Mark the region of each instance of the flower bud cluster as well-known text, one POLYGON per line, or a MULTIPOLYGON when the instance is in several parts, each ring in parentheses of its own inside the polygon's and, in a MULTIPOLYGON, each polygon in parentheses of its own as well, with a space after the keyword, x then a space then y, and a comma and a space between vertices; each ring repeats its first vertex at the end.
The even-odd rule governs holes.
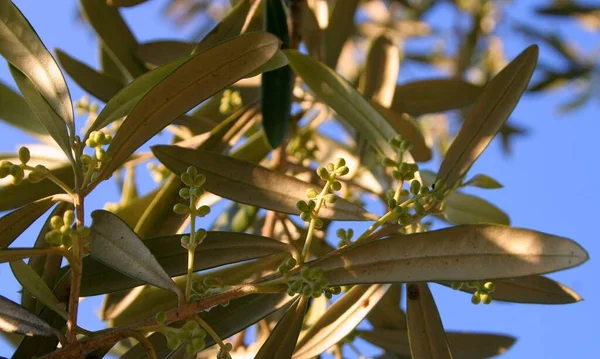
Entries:
MULTIPOLYGON (((178 214, 185 215, 190 215, 196 217, 206 217, 210 212, 210 207, 205 205, 196 207, 196 203, 201 195, 205 192, 202 187, 206 180, 205 175, 199 174, 196 168, 191 165, 185 172, 181 174, 180 179, 187 187, 182 188, 179 192, 181 198, 189 200, 189 205, 178 203, 173 207, 173 211, 178 214)), ((204 229, 199 229, 192 233, 181 238, 181 244, 184 248, 192 250, 203 241, 207 234, 204 229)))
POLYGON ((452 288, 456 290, 460 290, 465 284, 469 288, 477 289, 472 295, 471 302, 476 305, 480 303, 487 304, 485 305, 492 303, 492 298, 491 294, 495 289, 495 284, 490 281, 485 282, 469 282, 465 283, 461 282, 452 283, 452 288))
POLYGON ((296 294, 317 298, 323 295, 329 299, 334 295, 341 293, 341 288, 337 286, 329 287, 329 281, 324 277, 322 268, 316 267, 311 268, 307 267, 303 267, 300 271, 300 275, 297 277, 288 278, 288 289, 287 291, 288 295, 292 296, 296 294))
MULTIPOLYGON (((222 290, 224 286, 222 279, 209 276, 207 276, 200 280, 194 281, 192 284, 192 291, 191 300, 199 300, 215 292, 215 290, 222 290)), ((229 303, 224 303, 220 305, 225 306, 229 303)))
POLYGON ((350 244, 354 233, 353 229, 350 228, 346 230, 341 228, 336 231, 336 235, 340 240, 338 243, 338 247, 342 247, 347 245, 350 244))
POLYGON ((159 326, 159 331, 167 338, 167 347, 172 350, 177 349, 182 343, 187 342, 186 349, 187 353, 191 355, 200 351, 203 350, 206 345, 206 331, 202 329, 196 320, 189 320, 180 328, 173 328, 165 325, 166 317, 165 312, 160 312, 156 314, 155 318, 159 326))
POLYGON ((311 160, 315 158, 315 154, 318 150, 318 146, 316 144, 313 137, 315 132, 311 131, 303 131, 303 132, 292 138, 289 142, 286 148, 286 152, 290 155, 298 159, 300 163, 304 162, 306 160, 311 160))
POLYGON ((29 170, 28 180, 33 183, 41 182, 49 174, 49 170, 44 165, 38 165, 34 167, 27 166, 31 156, 29 149, 26 147, 20 147, 18 154, 20 164, 14 164, 7 160, 0 162, 0 178, 4 178, 8 176, 12 176, 12 182, 15 186, 21 184, 25 177, 25 170, 29 170))
POLYGON ((242 99, 239 91, 233 91, 227 88, 223 93, 221 98, 219 110, 221 114, 226 115, 230 114, 239 109, 242 105, 242 99))
POLYGON ((83 254, 89 254, 91 250, 90 250, 89 245, 90 241, 89 237, 90 231, 90 227, 85 227, 73 228, 73 224, 75 221, 75 215, 73 210, 66 210, 62 217, 57 215, 52 217, 50 221, 51 230, 46 233, 45 238, 46 242, 51 246, 62 246, 71 247, 73 240, 77 240, 79 238, 84 238, 83 249, 83 254))

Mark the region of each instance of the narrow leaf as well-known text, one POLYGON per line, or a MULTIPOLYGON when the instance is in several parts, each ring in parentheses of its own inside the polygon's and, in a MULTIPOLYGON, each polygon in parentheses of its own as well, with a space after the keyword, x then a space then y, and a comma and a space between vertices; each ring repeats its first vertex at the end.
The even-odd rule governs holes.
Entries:
POLYGON ((149 0, 106 0, 107 4, 112 6, 121 7, 132 7, 143 3, 149 0))
POLYGON ((470 186, 482 188, 487 189, 494 189, 503 188, 503 185, 493 178, 483 174, 477 174, 470 179, 462 184, 462 186, 470 186))
POLYGON ((372 310, 368 315, 367 318, 374 328, 391 329, 401 329, 406 328, 406 316, 400 307, 401 284, 394 284, 372 310))
POLYGON ((68 319, 68 315, 65 310, 65 303, 60 303, 52 291, 34 270, 28 265, 21 260, 10 261, 10 267, 15 277, 22 286, 25 289, 35 297, 39 301, 57 313, 66 320, 68 319))
POLYGON ((322 267, 331 285, 340 285, 391 282, 411 282, 445 280, 456 281, 488 280, 502 278, 511 278, 552 272, 576 266, 586 261, 589 257, 586 251, 576 243, 566 238, 524 229, 493 225, 462 225, 445 229, 408 235, 395 235, 376 241, 339 250, 324 258, 313 261, 310 266, 322 267))
POLYGON ((10 0, 0 0, 0 54, 31 81, 33 86, 50 107, 69 127, 74 134, 74 119, 70 94, 64 78, 58 66, 25 17, 10 0))
POLYGON ((367 62, 364 77, 364 88, 362 92, 366 97, 371 99, 384 108, 390 108, 393 99, 400 66, 400 51, 388 35, 384 34, 375 39, 372 43, 367 58, 367 62))
POLYGON ((83 89, 98 99, 106 103, 125 86, 119 81, 106 74, 99 72, 62 51, 57 49, 55 51, 58 61, 67 74, 83 89))
MULTIPOLYGON (((195 255, 197 259, 194 264, 194 271, 204 270, 224 265, 263 257, 279 253, 284 253, 292 251, 291 246, 273 239, 256 235, 228 232, 218 232, 208 231, 206 239, 195 249, 195 255)), ((95 259, 95 254, 90 257, 86 257, 83 262, 84 267, 82 283, 81 296, 88 296, 111 292, 136 286, 143 284, 143 280, 139 278, 131 278, 120 273, 117 268, 113 269, 108 265, 103 264, 95 259)), ((181 235, 171 235, 171 236, 151 238, 143 241, 144 251, 148 251, 171 278, 180 275, 187 273, 187 251, 180 244, 181 235)))
POLYGON ((29 336, 39 335, 40 336, 54 336, 54 329, 50 327, 50 325, 37 316, 22 307, 2 296, 0 296, 0 330, 10 333, 17 333, 29 336))
POLYGON ((234 83, 250 72, 258 68, 269 60, 277 50, 280 42, 270 34, 262 33, 251 33, 232 39, 206 51, 193 56, 166 78, 155 86, 140 100, 120 127, 106 153, 111 159, 109 163, 102 168, 98 180, 105 179, 125 161, 136 149, 177 118, 218 91, 234 83))
MULTIPOLYGON (((293 75, 289 66, 285 66, 276 70, 263 73, 262 77, 261 98, 262 125, 268 140, 272 148, 277 148, 283 140, 286 135, 291 113, 293 81, 293 75)), ((265 0, 266 31, 271 33, 278 37, 282 42, 281 48, 285 49, 289 48, 290 44, 289 34, 287 24, 287 16, 283 4, 281 0, 265 0)))
POLYGON ((269 337, 259 350, 255 357, 257 359, 286 358, 291 358, 295 348, 307 308, 308 302, 308 297, 304 296, 300 296, 288 309, 286 313, 274 328, 269 337))
POLYGON ((23 94, 27 102, 37 117, 40 122, 46 129, 48 133, 56 142, 70 160, 74 162, 71 147, 71 143, 66 125, 64 121, 55 111, 47 101, 37 89, 32 81, 16 67, 9 65, 11 73, 20 90, 23 94))
POLYGON ((331 11, 329 22, 329 25, 325 32, 325 64, 331 68, 335 68, 344 45, 351 34, 353 30, 355 13, 359 2, 359 0, 347 0, 343 2, 337 2, 331 11))
POLYGON ((380 154, 391 158, 395 158, 395 151, 387 141, 396 135, 396 131, 371 105, 366 99, 362 96, 344 79, 327 66, 313 59, 294 50, 285 50, 292 68, 296 74, 302 78, 308 87, 325 103, 334 110, 346 121, 356 129, 380 154))
POLYGON ((492 204, 478 197, 458 192, 453 192, 444 198, 444 205, 443 209, 446 220, 453 224, 465 224, 488 223, 506 225, 510 225, 510 220, 507 214, 492 204))
POLYGON ((153 41, 140 44, 136 50, 136 54, 140 60, 141 60, 152 67, 156 67, 164 65, 175 60, 189 56, 194 47, 193 43, 171 40, 164 40, 162 41, 153 41))
POLYGON ((98 41, 98 47, 100 67, 102 69, 102 73, 111 77, 121 83, 128 83, 128 77, 124 70, 122 70, 119 66, 111 57, 108 51, 102 41, 98 41))
POLYGON ((407 284, 407 313, 408 333, 411 352, 413 358, 452 358, 440 316, 436 305, 432 295, 426 283, 407 284))
MULTIPOLYGON (((583 299, 574 291, 563 284, 546 277, 538 275, 532 276, 494 280, 495 289, 492 295, 494 300, 519 303, 544 304, 566 304, 579 302, 583 299)), ((464 286, 460 290, 465 292, 474 293, 475 289, 464 286)), ((441 282, 442 285, 451 286, 451 282, 441 282)))
POLYGON ((176 293, 179 297, 182 292, 175 285, 171 279, 152 254, 135 233, 121 220, 113 214, 106 211, 98 210, 92 212, 91 239, 91 257, 127 275, 139 280, 176 293))
POLYGON ((134 54, 138 43, 134 36, 120 14, 118 8, 107 5, 104 1, 88 0, 80 0, 80 4, 82 12, 86 19, 100 38, 110 56, 129 76, 132 79, 144 74, 147 70, 134 54))
MULTIPOLYGON (((292 177, 262 167, 248 162, 206 151, 187 149, 175 146, 153 146, 152 150, 156 157, 168 168, 178 174, 182 173, 190 166, 196 166, 200 172, 206 176, 206 182, 204 186, 206 190, 219 196, 231 199, 235 201, 283 213, 298 214, 296 203, 300 200, 306 200, 306 191, 311 188, 318 190, 316 187, 292 177)), ((321 217, 339 220, 369 220, 368 215, 363 209, 340 198, 335 204, 322 209, 319 213, 321 217)))
POLYGON ((351 333, 356 327, 367 315, 370 311, 379 301, 389 289, 391 285, 388 284, 384 285, 362 286, 356 286, 349 290, 343 297, 336 301, 318 321, 310 328, 307 331, 297 344, 293 359, 308 359, 319 355, 351 333))
POLYGON ((30 203, 0 218, 0 248, 6 248, 34 222, 48 210, 57 200, 54 196, 50 196, 30 203))
POLYGON ((459 109, 472 104, 477 100, 482 91, 481 87, 459 79, 429 79, 405 83, 396 87, 391 108, 400 113, 407 113, 414 116, 430 113, 437 113, 455 109, 459 109))
POLYGON ((508 65, 486 85, 469 114, 457 136, 448 150, 438 172, 438 179, 446 180, 447 186, 452 187, 459 179, 463 177, 474 162, 485 149, 515 108, 531 77, 537 63, 538 49, 537 45, 532 45, 524 51, 508 65))
POLYGON ((46 129, 38 119, 34 112, 33 112, 24 98, 3 83, 0 83, 0 119, 13 126, 16 127, 41 140, 46 141, 50 138, 46 129))

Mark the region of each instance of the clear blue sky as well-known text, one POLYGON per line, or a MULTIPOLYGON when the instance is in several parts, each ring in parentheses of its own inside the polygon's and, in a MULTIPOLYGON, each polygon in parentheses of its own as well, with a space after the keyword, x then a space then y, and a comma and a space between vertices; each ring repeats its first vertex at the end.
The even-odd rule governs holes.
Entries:
MULTIPOLYGON (((600 104, 597 97, 577 111, 566 116, 557 115, 556 106, 569 98, 570 92, 562 90, 545 96, 525 96, 513 114, 514 122, 531 130, 529 136, 513 142, 513 155, 507 157, 501 152, 499 141, 495 141, 474 166, 472 173, 484 173, 498 179, 506 187, 499 190, 476 190, 472 192, 489 200, 510 214, 514 226, 529 228, 572 238, 584 246, 590 254, 591 260, 582 266, 565 272, 550 275, 578 292, 584 298, 583 302, 565 306, 520 305, 495 302, 489 306, 472 306, 469 296, 433 285, 434 294, 446 329, 497 332, 517 336, 518 342, 503 358, 593 358, 592 353, 600 351, 597 323, 600 313, 598 309, 600 292, 592 276, 600 272, 596 257, 600 252, 600 246, 595 229, 598 194, 598 142, 600 104)), ((89 64, 97 65, 97 45, 92 33, 75 20, 75 0, 47 1, 15 0, 16 4, 32 24, 48 48, 59 48, 89 64)), ((193 28, 181 29, 166 21, 159 14, 166 1, 158 0, 122 12, 139 41, 168 38, 186 39, 193 32, 193 28)), ((541 1, 515 1, 510 17, 521 19, 547 29, 551 27, 574 40, 588 52, 598 50, 600 35, 584 32, 568 21, 549 23, 530 17, 530 8, 541 1)), ((0 122, 0 152, 14 151, 21 143, 33 143, 32 139, 0 122)), ((86 298, 81 305, 83 326, 93 330, 103 326, 94 315, 100 307, 101 298, 86 298)), ((104 183, 86 205, 87 209, 101 208, 105 200, 118 201, 115 185, 104 183)), ((17 301, 19 288, 7 265, 0 265, 0 279, 2 283, 2 295, 17 301)), ((510 60, 530 43, 502 29, 501 34, 507 38, 506 49, 510 60)), ((30 246, 39 230, 39 222, 14 244, 20 246, 30 246)), ((401 71, 400 81, 427 75, 409 67, 401 71)), ((73 99, 79 99, 84 92, 67 77, 73 99)), ((549 49, 541 46, 541 58, 550 61, 558 61, 549 49)), ((13 85, 6 66, 0 66, 0 80, 13 85)), ((11 356, 13 349, 0 340, 0 356, 11 356)), ((359 346, 370 355, 378 352, 361 342, 359 346)), ((428 168, 435 169, 436 164, 427 164, 428 168)), ((353 357, 351 352, 346 352, 347 357, 353 357)))

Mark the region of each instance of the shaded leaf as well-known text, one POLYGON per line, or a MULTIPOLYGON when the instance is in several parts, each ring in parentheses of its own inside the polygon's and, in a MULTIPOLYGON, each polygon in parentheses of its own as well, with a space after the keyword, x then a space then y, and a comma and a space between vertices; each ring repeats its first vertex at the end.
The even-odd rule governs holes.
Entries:
POLYGON ((327 66, 313 59, 294 50, 285 50, 292 68, 296 74, 302 78, 308 87, 325 103, 334 110, 360 133, 380 154, 395 159, 395 151, 387 141, 396 135, 396 131, 371 105, 366 99, 362 96, 344 79, 327 66))
POLYGON ((46 141, 49 139, 48 132, 31 109, 25 99, 3 83, 0 83, 0 119, 11 125, 16 127, 41 140, 46 141))
POLYGON ((277 50, 279 45, 278 40, 268 33, 251 33, 232 39, 206 51, 193 56, 150 90, 137 104, 118 130, 107 151, 110 160, 100 171, 99 180, 106 178, 115 170, 140 146, 178 117, 184 114, 193 107, 220 90, 234 83, 269 60, 277 50))
POLYGON ((440 316, 436 305, 432 295, 426 283, 407 284, 407 313, 408 333, 411 355, 415 358, 453 358, 450 350, 440 316))
MULTIPOLYGON (((194 271, 208 269, 224 265, 267 256, 274 254, 290 252, 293 248, 289 245, 270 238, 254 235, 230 232, 217 232, 209 231, 206 238, 195 250, 197 260, 194 264, 194 271)), ((96 261, 93 255, 84 259, 84 267, 81 292, 82 296, 95 295, 133 287, 143 284, 143 280, 128 277, 100 262, 96 261)), ((155 257, 157 262, 165 271, 171 277, 185 274, 187 270, 187 250, 182 247, 180 243, 181 234, 143 240, 144 250, 155 257)))
POLYGON ((10 0, 0 0, 0 54, 23 74, 31 83, 32 87, 48 105, 69 127, 74 134, 74 118, 70 94, 64 78, 58 66, 25 17, 10 0))
POLYGON ((66 125, 64 121, 54 110, 43 96, 39 93, 34 84, 29 78, 14 66, 9 65, 11 74, 30 107, 40 122, 46 129, 48 133, 56 142, 70 160, 74 162, 71 147, 71 143, 66 125))
POLYGON ((477 174, 470 179, 462 184, 462 186, 472 186, 487 189, 492 189, 503 188, 503 185, 501 184, 493 178, 483 174, 477 174))
POLYGON ((535 44, 524 51, 508 65, 486 85, 455 139, 447 152, 438 172, 438 179, 444 179, 449 187, 453 187, 456 182, 465 174, 474 162, 484 150, 515 108, 533 73, 537 62, 538 48, 535 44))
POLYGON ((137 59, 135 52, 138 43, 134 36, 120 14, 118 8, 107 5, 104 1, 88 0, 80 0, 80 4, 82 12, 86 19, 95 31, 113 60, 114 62, 118 64, 122 71, 127 73, 131 79, 135 78, 143 74, 147 71, 142 62, 137 59))
POLYGON ((341 298, 334 302, 320 319, 311 327, 306 332, 297 344, 293 359, 307 358, 311 358, 320 354, 347 336, 367 315, 370 311, 379 301, 389 289, 391 285, 373 285, 371 286, 356 286, 351 289, 341 298))
POLYGON ((28 265, 21 260, 10 261, 10 267, 15 277, 22 286, 25 289, 35 297, 39 301, 57 313, 67 321, 68 315, 65 309, 65 303, 60 303, 52 291, 34 270, 28 265))
MULTIPOLYGON (((289 66, 285 66, 276 70, 262 73, 261 100, 262 125, 269 143, 272 148, 276 148, 280 145, 287 133, 288 123, 290 119, 292 103, 293 75, 289 66)), ((287 23, 287 16, 283 4, 281 0, 265 0, 266 31, 275 35, 282 41, 281 49, 286 49, 290 47, 290 41, 287 23)))
MULTIPOLYGON (((238 202, 289 214, 299 214, 295 204, 300 200, 306 200, 306 191, 311 188, 318 190, 318 188, 295 178, 248 162, 239 160, 207 151, 187 149, 175 146, 153 146, 152 150, 156 157, 168 168, 178 174, 182 173, 190 166, 196 166, 199 172, 206 176, 205 189, 212 193, 238 202)), ((361 208, 340 198, 334 204, 318 212, 321 217, 339 220, 369 220, 367 213, 361 208)))
POLYGON ((343 2, 337 2, 330 13, 329 25, 325 32, 325 64, 331 68, 335 68, 344 45, 351 34, 353 30, 355 13, 359 2, 359 0, 347 0, 343 2))
POLYGON ((54 336, 54 331, 47 322, 15 303, 0 295, 0 330, 10 333, 17 333, 29 336, 37 335, 42 336, 54 336))
POLYGON ((400 307, 401 284, 394 284, 377 304, 370 312, 367 317, 367 318, 374 328, 393 329, 399 329, 406 328, 406 316, 400 307))
MULTIPOLYGON (((521 303, 542 304, 567 304, 581 301, 582 299, 577 293, 570 288, 558 282, 546 277, 538 275, 515 278, 511 278, 494 280, 495 289, 492 295, 493 299, 501 301, 521 303)), ((474 293, 475 289, 464 286, 460 290, 465 292, 474 293)), ((442 285, 451 286, 451 282, 441 282, 442 285)))
POLYGON ((257 359, 286 358, 291 358, 294 351, 299 334, 302 326, 308 303, 309 297, 304 296, 300 296, 288 309, 286 313, 275 327, 266 341, 261 347, 255 357, 257 359))
POLYGON ((183 293, 177 288, 169 276, 161 266, 153 255, 134 232, 121 220, 112 213, 96 209, 92 214, 92 220, 90 239, 91 257, 114 269, 139 280, 176 293, 179 297, 183 293))
POLYGON ((128 76, 119 66, 111 57, 102 41, 98 41, 99 55, 100 68, 102 69, 102 73, 107 75, 115 79, 121 83, 128 83, 128 76))
POLYGON ((160 40, 139 44, 136 50, 136 54, 138 58, 153 67, 161 66, 180 58, 188 57, 191 53, 194 47, 193 43, 171 40, 160 40))
POLYGON ((589 14, 595 12, 600 11, 600 7, 596 6, 572 3, 566 2, 568 3, 548 6, 538 7, 535 11, 539 14, 551 16, 564 17, 582 15, 589 14))
POLYGON ((474 196, 458 192, 453 192, 444 198, 444 204, 443 211, 445 219, 452 224, 465 224, 488 223, 506 225, 510 225, 510 220, 507 214, 492 204, 481 198, 474 196))
POLYGON ((67 74, 83 89, 98 99, 104 102, 107 102, 125 86, 120 81, 115 79, 108 75, 99 72, 62 51, 57 49, 55 51, 58 61, 67 74))
POLYGON ((331 285, 449 280, 454 281, 489 280, 499 278, 510 278, 547 273, 577 266, 589 258, 587 252, 575 242, 565 238, 530 230, 494 225, 461 225, 456 227, 408 235, 394 235, 383 239, 341 249, 324 258, 313 261, 309 265, 322 267, 331 285))
POLYGON ((34 222, 50 208, 57 200, 54 196, 50 196, 30 203, 0 218, 0 248, 4 248, 7 247, 34 222))
POLYGON ((459 109, 472 104, 477 100, 482 91, 481 87, 459 79, 429 79, 405 83, 396 87, 391 108, 400 113, 407 113, 414 116, 430 113, 437 113, 455 109, 459 109))
POLYGON ((362 92, 364 96, 371 99, 384 108, 390 108, 393 99, 400 66, 400 51, 390 36, 385 33, 373 40, 367 58, 367 62, 364 74, 364 84, 362 92))
POLYGON ((106 0, 107 4, 112 6, 121 7, 130 7, 144 3, 145 2, 149 0, 106 0))

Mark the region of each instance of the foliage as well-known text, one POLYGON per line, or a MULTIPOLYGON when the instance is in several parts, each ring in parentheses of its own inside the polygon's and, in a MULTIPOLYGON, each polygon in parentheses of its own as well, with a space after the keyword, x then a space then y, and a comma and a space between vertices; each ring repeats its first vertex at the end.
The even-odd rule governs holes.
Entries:
MULTIPOLYGON (((473 304, 489 304, 494 300, 522 303, 569 304, 581 299, 573 290, 542 275, 574 267, 588 260, 586 250, 568 238, 510 226, 509 216, 486 200, 460 192, 466 185, 495 190, 503 186, 485 174, 466 175, 497 132, 506 140, 520 130, 506 123, 530 82, 538 61, 538 47, 532 44, 506 65, 493 32, 499 9, 493 1, 455 1, 452 5, 474 20, 453 59, 443 51, 431 54, 401 53, 405 39, 435 36, 423 17, 438 4, 434 1, 324 1, 238 0, 205 37, 196 42, 163 41, 139 44, 117 9, 142 4, 144 0, 80 0, 81 12, 101 42, 101 69, 95 69, 57 49, 55 59, 11 0, 0 0, 0 53, 6 59, 22 96, 1 83, 0 118, 44 142, 42 146, 22 147, 14 154, 2 155, 0 209, 13 211, 0 219, 0 262, 7 262, 24 290, 20 305, 0 296, 0 330, 24 336, 13 357, 79 358, 89 354, 99 358, 110 352, 125 358, 232 357, 250 355, 259 358, 313 358, 330 349, 340 358, 341 348, 360 336, 385 350, 391 357, 440 358, 460 357, 481 358, 503 353, 516 339, 498 334, 446 332, 429 288, 432 282, 471 294, 473 304), (90 333, 77 323, 79 297, 106 294, 101 316, 112 329, 90 333), (420 61, 435 67, 451 65, 453 76, 395 85, 402 61, 420 61), (86 199, 102 182, 118 176, 123 198, 102 210, 85 207, 86 199), (49 210, 42 230, 32 248, 13 248, 13 241, 49 210), (140 196, 134 174, 144 162, 158 182, 157 189, 140 196), (367 221, 371 224, 362 234, 349 227, 336 230, 338 249, 327 240, 334 233, 332 221, 367 221), (72 101, 62 70, 98 101, 72 101), (172 134, 171 141, 144 152, 140 148, 163 130, 172 134), (212 226, 203 219, 219 201, 228 204, 212 226), (444 156, 436 173, 419 168, 436 155, 444 156), (477 84, 462 79, 469 71, 483 74, 477 84), (464 121, 456 134, 448 130, 452 118, 464 121), (374 326, 371 331, 355 330, 365 318, 374 326), (399 308, 403 285, 406 289, 406 314, 399 308), (250 344, 244 334, 251 325, 257 328, 250 344), (369 213, 376 203, 385 205, 384 214, 369 213), (78 120, 85 114, 88 122, 80 129, 78 120), (354 22, 358 11, 367 19, 354 22)), ((583 79, 591 85, 595 64, 568 49, 558 37, 520 26, 521 33, 550 45, 571 63, 567 73, 544 68, 544 78, 529 88, 530 92, 544 91, 557 82, 583 79)), ((573 4, 535 9, 541 17, 578 17, 591 25, 599 10, 573 4)), ((188 15, 221 2, 200 1, 188 15)))

